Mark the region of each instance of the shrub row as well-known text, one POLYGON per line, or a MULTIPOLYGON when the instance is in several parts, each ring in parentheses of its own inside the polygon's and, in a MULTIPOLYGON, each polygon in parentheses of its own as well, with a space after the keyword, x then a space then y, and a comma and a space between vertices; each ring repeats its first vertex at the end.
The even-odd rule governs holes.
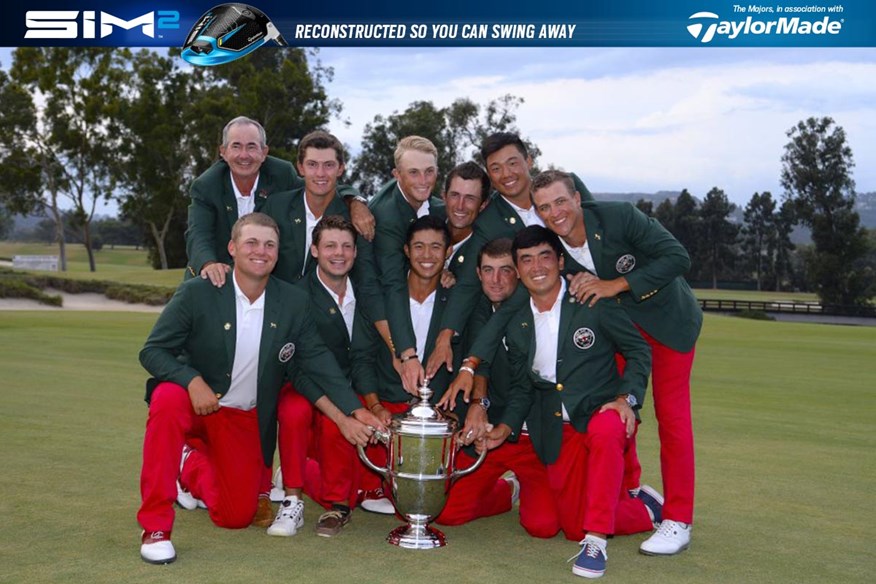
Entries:
POLYGON ((165 287, 137 284, 123 284, 115 282, 96 280, 73 280, 50 275, 25 274, 4 268, 0 268, 0 297, 12 297, 36 299, 46 303, 61 306, 62 297, 46 295, 42 290, 46 288, 51 288, 74 294, 89 292, 103 294, 108 298, 131 303, 139 303, 157 306, 165 305, 173 295, 173 291, 165 287))

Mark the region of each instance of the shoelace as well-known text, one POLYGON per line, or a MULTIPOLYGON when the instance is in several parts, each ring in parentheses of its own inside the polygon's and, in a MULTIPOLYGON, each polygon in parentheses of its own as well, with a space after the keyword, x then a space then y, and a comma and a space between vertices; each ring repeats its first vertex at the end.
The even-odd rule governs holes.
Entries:
POLYGON ((582 547, 578 552, 567 560, 567 563, 572 561, 578 558, 582 553, 591 558, 596 558, 602 550, 595 544, 585 539, 580 541, 579 543, 582 547))
POLYGON ((343 521, 345 517, 344 513, 338 510, 332 509, 322 514, 319 520, 321 521, 328 518, 335 518, 339 520, 339 521, 343 521))
POLYGON ((292 503, 286 504, 289 501, 284 501, 280 506, 277 515, 276 520, 278 520, 285 516, 290 518, 296 520, 303 514, 303 502, 299 501, 293 505, 292 503))
POLYGON ((665 537, 669 537, 673 536, 677 534, 677 526, 685 526, 686 524, 673 521, 669 520, 664 520, 660 525, 655 533, 665 537))
POLYGON ((165 538, 164 533, 163 531, 153 531, 149 536, 150 539, 157 540, 161 540, 165 538))

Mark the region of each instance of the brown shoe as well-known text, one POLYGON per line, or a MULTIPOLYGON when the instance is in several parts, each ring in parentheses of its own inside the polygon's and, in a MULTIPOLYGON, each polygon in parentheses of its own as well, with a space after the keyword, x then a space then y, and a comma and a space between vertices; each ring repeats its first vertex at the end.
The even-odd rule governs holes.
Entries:
POLYGON ((257 510, 252 522, 250 525, 263 528, 270 527, 274 518, 274 511, 270 499, 265 496, 259 496, 257 510))
POLYGON ((340 533, 344 525, 350 522, 351 516, 350 512, 344 512, 336 509, 332 509, 322 514, 319 519, 315 529, 317 535, 325 537, 331 537, 340 533))

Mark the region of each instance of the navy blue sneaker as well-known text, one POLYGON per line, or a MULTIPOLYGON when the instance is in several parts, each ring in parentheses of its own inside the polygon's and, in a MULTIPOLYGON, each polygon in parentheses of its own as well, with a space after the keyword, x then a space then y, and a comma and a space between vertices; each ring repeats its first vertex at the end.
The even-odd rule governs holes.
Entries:
POLYGON ((642 485, 636 497, 644 503, 650 515, 655 528, 656 529, 662 521, 662 509, 664 502, 664 498, 654 489, 647 485, 642 485))
POLYGON ((607 561, 606 540, 587 535, 580 543, 582 547, 578 554, 570 559, 576 559, 572 569, 575 575, 581 576, 587 578, 598 578, 604 575, 606 568, 607 561))

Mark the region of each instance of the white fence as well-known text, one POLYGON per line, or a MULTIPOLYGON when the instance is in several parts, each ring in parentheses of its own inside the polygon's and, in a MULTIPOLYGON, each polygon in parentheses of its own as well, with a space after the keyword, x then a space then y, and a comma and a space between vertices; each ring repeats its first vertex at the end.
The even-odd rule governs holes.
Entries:
POLYGON ((13 258, 13 268, 32 270, 49 271, 58 271, 59 260, 57 255, 15 255, 13 258))

